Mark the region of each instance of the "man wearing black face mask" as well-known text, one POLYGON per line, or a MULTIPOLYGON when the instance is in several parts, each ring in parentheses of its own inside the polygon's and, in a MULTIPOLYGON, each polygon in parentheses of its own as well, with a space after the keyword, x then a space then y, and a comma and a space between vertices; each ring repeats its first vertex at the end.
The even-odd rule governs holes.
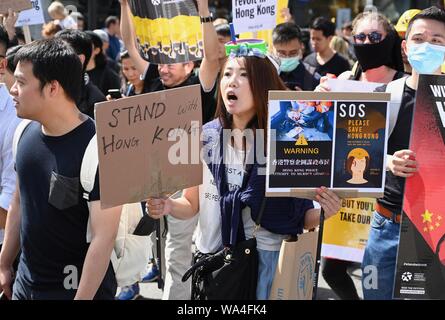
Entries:
POLYGON ((353 43, 354 49, 358 62, 358 68, 356 68, 354 74, 349 74, 349 79, 371 82, 375 82, 386 83, 404 76, 403 71, 403 61, 401 55, 401 41, 397 34, 384 15, 373 13, 362 13, 356 17, 353 23, 353 43))

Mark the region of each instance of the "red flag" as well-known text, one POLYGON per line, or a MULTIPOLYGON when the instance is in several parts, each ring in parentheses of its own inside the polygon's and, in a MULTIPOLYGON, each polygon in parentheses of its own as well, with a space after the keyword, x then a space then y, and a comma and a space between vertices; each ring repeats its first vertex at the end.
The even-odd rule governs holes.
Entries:
MULTIPOLYGON (((438 107, 443 107, 441 103, 435 103, 431 99, 431 93, 424 92, 419 92, 418 93, 411 139, 411 145, 410 149, 416 153, 416 158, 419 168, 419 172, 412 177, 407 179, 405 191, 404 205, 403 208, 407 215, 428 244, 433 252, 437 252, 437 247, 440 240, 445 234, 445 141, 441 133, 443 126, 439 114, 438 107)), ((445 266, 445 251, 442 249, 438 256, 445 266)))

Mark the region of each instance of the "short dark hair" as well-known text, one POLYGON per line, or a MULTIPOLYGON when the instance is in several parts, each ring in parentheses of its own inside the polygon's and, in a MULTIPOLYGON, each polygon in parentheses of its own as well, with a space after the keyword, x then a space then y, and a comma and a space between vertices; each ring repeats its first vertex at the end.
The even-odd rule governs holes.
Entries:
POLYGON ((272 36, 272 40, 273 44, 287 43, 295 39, 298 39, 301 43, 302 41, 302 35, 301 30, 295 23, 287 22, 286 23, 282 23, 276 26, 273 31, 272 36))
POLYGON ((119 22, 119 18, 115 16, 110 16, 106 18, 105 23, 105 27, 108 29, 109 28, 111 24, 117 24, 119 22))
POLYGON ((445 12, 437 7, 433 6, 426 9, 425 9, 413 17, 410 21, 407 28, 406 35, 407 39, 410 32, 414 21, 422 19, 423 20, 434 20, 443 23, 445 26, 445 12))
POLYGON ((1 45, 4 49, 6 51, 9 45, 9 37, 7 32, 3 26, 1 24, 0 26, 0 47, 1 45))
POLYGON ((217 35, 224 37, 231 37, 231 33, 229 24, 220 24, 215 27, 215 32, 216 30, 217 35))
POLYGON ((322 31, 324 37, 328 37, 333 36, 335 35, 336 27, 336 25, 325 17, 319 17, 314 20, 314 21, 311 26, 311 29, 315 30, 322 31))
POLYGON ((75 30, 65 29, 57 33, 55 37, 61 39, 70 45, 78 55, 83 54, 85 57, 85 61, 83 67, 84 71, 85 70, 91 57, 93 44, 91 38, 88 34, 84 32, 79 30, 75 30))
POLYGON ((43 90, 44 86, 52 81, 57 81, 64 90, 67 98, 72 101, 76 101, 80 95, 83 78, 82 66, 79 58, 74 50, 64 41, 60 39, 52 39, 48 40, 42 40, 31 43, 24 46, 16 53, 14 61, 16 65, 20 62, 30 62, 33 66, 33 74, 40 82, 40 89, 43 90))
POLYGON ((7 69, 12 73, 14 73, 17 65, 15 61, 15 57, 17 53, 23 46, 22 45, 18 45, 8 49, 6 53, 7 65, 7 69))

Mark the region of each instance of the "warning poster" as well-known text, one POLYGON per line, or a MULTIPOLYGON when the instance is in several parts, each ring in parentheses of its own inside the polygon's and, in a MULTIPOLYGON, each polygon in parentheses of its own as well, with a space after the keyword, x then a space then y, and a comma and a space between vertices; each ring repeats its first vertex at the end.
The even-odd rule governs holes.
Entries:
POLYGON ((271 91, 269 99, 269 142, 267 183, 266 194, 270 196, 294 196, 313 199, 316 188, 323 186, 334 189, 338 195, 345 198, 364 197, 380 197, 383 192, 385 177, 385 163, 387 143, 386 133, 389 95, 385 93, 333 93, 287 92, 271 91))

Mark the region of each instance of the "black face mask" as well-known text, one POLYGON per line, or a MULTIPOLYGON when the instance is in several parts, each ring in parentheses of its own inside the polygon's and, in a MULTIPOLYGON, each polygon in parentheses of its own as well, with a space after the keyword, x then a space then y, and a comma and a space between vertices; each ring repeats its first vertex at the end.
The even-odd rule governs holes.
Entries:
POLYGON ((391 66, 392 58, 392 54, 395 38, 391 35, 387 35, 385 39, 378 43, 374 44, 354 44, 355 54, 361 67, 364 72, 370 69, 374 69, 383 65, 391 66))

